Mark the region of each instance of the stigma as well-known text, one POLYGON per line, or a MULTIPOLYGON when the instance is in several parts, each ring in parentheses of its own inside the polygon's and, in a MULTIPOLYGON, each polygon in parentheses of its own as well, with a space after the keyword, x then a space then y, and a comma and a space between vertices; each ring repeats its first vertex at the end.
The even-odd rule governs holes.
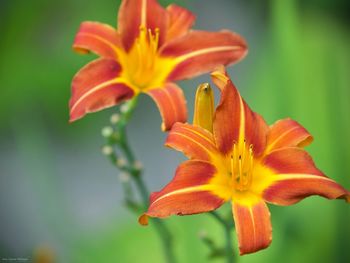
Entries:
POLYGON ((254 158, 253 151, 253 146, 251 143, 249 146, 246 144, 246 140, 244 140, 243 143, 238 144, 234 143, 232 151, 230 156, 231 170, 230 172, 231 176, 232 184, 235 190, 241 191, 245 191, 249 189, 252 183, 253 165, 254 158))

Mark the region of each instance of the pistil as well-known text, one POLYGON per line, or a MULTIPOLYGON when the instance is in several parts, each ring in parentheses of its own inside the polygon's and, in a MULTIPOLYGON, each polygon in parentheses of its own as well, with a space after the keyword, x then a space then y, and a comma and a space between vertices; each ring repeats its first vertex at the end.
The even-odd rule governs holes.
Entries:
POLYGON ((231 168, 232 184, 235 189, 239 191, 244 191, 248 190, 250 186, 252 181, 253 163, 254 158, 253 155, 253 145, 247 145, 245 140, 240 144, 234 143, 232 151, 230 158, 231 168))

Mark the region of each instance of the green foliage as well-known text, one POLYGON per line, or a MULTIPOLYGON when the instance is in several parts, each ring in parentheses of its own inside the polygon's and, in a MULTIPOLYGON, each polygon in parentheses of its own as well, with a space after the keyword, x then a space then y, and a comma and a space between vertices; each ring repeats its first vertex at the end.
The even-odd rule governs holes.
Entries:
MULTIPOLYGON (((89 118, 89 124, 84 120, 76 126, 80 137, 68 133, 68 100, 70 95, 70 82, 75 72, 94 56, 79 56, 70 51, 74 35, 81 21, 94 20, 115 25, 118 2, 114 0, 96 1, 71 0, 53 1, 38 0, 28 1, 13 0, 0 4, 1 25, 0 62, 1 94, 0 99, 0 133, 9 133, 16 129, 14 136, 20 152, 26 154, 17 158, 26 169, 26 176, 30 177, 39 197, 43 219, 62 240, 63 254, 57 255, 64 262, 163 262, 159 242, 151 227, 141 229, 132 215, 125 217, 118 215, 110 219, 108 224, 86 231, 78 228, 69 236, 75 239, 67 241, 64 230, 67 225, 73 231, 70 212, 59 189, 52 169, 55 150, 46 137, 50 131, 67 132, 69 141, 83 142, 81 134, 94 121, 109 114, 103 113, 89 118), (58 210, 68 221, 58 222, 58 210), (27 121, 18 126, 18 120, 27 119, 27 121), (48 126, 54 127, 48 132, 48 126)), ((350 132, 350 53, 349 49, 350 35, 349 28, 325 13, 314 12, 311 5, 302 11, 295 1, 274 0, 269 2, 269 13, 266 30, 256 57, 247 57, 254 65, 245 76, 237 76, 243 85, 239 87, 252 108, 262 114, 270 124, 279 118, 290 117, 299 121, 314 135, 315 141, 308 149, 312 154, 318 167, 328 175, 349 188, 350 160, 349 136, 350 132)), ((291 207, 271 207, 274 241, 269 249, 240 258, 239 262, 278 262, 282 257, 285 262, 350 262, 350 253, 348 247, 350 212, 347 205, 339 201, 332 202, 315 197, 291 207)), ((167 220, 176 234, 176 250, 181 262, 208 262, 209 248, 198 238, 198 232, 205 229, 209 236, 222 247, 224 238, 222 230, 210 216, 200 215, 188 217, 175 217, 167 220)), ((175 1, 184 5, 188 1, 175 1)), ((8 250, 0 247, 0 254, 4 251, 8 250)), ((166 5, 172 1, 161 1, 166 5)), ((218 259, 210 262, 222 262, 218 259)))

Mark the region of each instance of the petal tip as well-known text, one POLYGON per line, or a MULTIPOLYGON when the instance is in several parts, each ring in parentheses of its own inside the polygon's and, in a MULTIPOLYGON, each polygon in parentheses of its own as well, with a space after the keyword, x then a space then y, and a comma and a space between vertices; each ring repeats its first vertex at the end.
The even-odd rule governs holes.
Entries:
POLYGON ((161 127, 160 127, 162 132, 166 132, 166 131, 170 130, 170 128, 166 126, 164 122, 162 122, 161 127))
POLYGON ((350 203, 350 192, 349 194, 345 196, 345 201, 348 203, 350 203))
POLYGON ((72 48, 74 52, 81 55, 85 55, 90 53, 90 51, 86 49, 79 47, 73 46, 72 48))
POLYGON ((143 226, 147 226, 149 222, 148 223, 149 216, 146 214, 144 214, 140 216, 138 220, 138 223, 143 226))
POLYGON ((72 123, 82 118, 85 114, 81 115, 82 114, 78 114, 73 111, 71 111, 69 117, 69 123, 72 123))
POLYGON ((215 69, 211 74, 212 81, 216 84, 216 86, 220 88, 220 90, 223 90, 224 88, 230 80, 230 79, 228 76, 225 68, 224 65, 221 65, 215 69))
POLYGON ((71 123, 75 122, 78 118, 77 117, 73 117, 71 114, 68 121, 70 125, 71 123))

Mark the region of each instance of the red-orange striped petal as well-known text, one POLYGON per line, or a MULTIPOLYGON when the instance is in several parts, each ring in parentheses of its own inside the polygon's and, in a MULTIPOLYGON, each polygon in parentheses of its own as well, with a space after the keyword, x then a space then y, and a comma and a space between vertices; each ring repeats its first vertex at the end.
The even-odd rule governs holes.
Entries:
POLYGON ((265 148, 266 144, 266 139, 268 127, 263 118, 258 114, 252 111, 243 99, 234 85, 225 72, 217 72, 212 74, 213 79, 215 79, 215 83, 218 84, 222 93, 220 102, 216 110, 214 117, 214 136, 219 149, 224 153, 231 151, 234 143, 244 139, 248 145, 253 144, 254 156, 257 157, 261 155, 265 148))
POLYGON ((133 90, 124 84, 119 77, 121 70, 120 66, 114 59, 98 59, 88 64, 79 71, 74 77, 72 83, 72 95, 69 103, 70 111, 70 120, 71 122, 83 117, 86 113, 98 111, 115 105, 124 100, 131 98, 134 94, 133 90))
POLYGON ((240 60, 247 54, 247 46, 244 39, 237 34, 227 31, 216 32, 196 31, 191 31, 185 36, 166 43, 160 50, 160 55, 166 57, 171 57, 176 58, 177 65, 169 76, 167 80, 179 80, 194 77, 213 70, 218 66, 223 64, 227 65, 238 62, 240 60))
POLYGON ((275 174, 275 180, 263 191, 263 198, 268 202, 279 205, 290 205, 296 203, 309 196, 314 195, 319 195, 329 199, 343 198, 350 202, 350 193, 344 188, 333 180, 324 175, 320 170, 316 168, 312 159, 304 149, 293 147, 272 151, 268 156, 266 156, 263 162, 265 166, 271 169, 275 174))
POLYGON ((166 9, 168 14, 168 20, 169 18, 167 32, 166 41, 169 41, 175 38, 180 37, 188 33, 188 32, 193 25, 195 21, 195 15, 188 10, 174 4, 170 4, 166 9))
POLYGON ((117 31, 112 27, 106 24, 101 23, 97 22, 92 22, 86 21, 81 24, 78 32, 76 36, 73 44, 73 48, 76 52, 83 53, 93 52, 103 57, 110 58, 117 58, 117 49, 121 49, 121 44, 119 36, 117 31))
POLYGON ((200 127, 187 124, 179 123, 174 124, 167 137, 165 145, 169 147, 173 148, 184 153, 188 157, 192 159, 197 159, 205 161, 210 161, 212 155, 217 155, 218 153, 214 140, 213 135, 206 130, 200 127))
POLYGON ((216 109, 214 116, 213 131, 215 139, 219 149, 224 153, 231 151, 234 142, 238 142, 240 132, 241 112, 241 98, 239 93, 237 89, 232 84, 231 80, 227 79, 225 87, 222 89, 221 98, 220 102, 216 109))
POLYGON ((182 89, 173 83, 167 83, 163 88, 148 90, 147 94, 151 96, 156 103, 160 111, 163 122, 162 125, 162 130, 166 131, 170 129, 174 123, 179 122, 187 122, 187 113, 186 100, 183 93, 182 89))
POLYGON ((267 147, 266 152, 270 152, 276 149, 284 147, 295 146, 304 147, 310 144, 313 140, 313 138, 309 132, 302 126, 297 122, 293 120, 289 119, 284 119, 278 121, 271 126, 268 134, 267 147))
POLYGON ((264 156, 263 165, 271 169, 276 173, 279 174, 296 173, 313 174, 321 176, 324 176, 323 172, 318 169, 315 165, 313 161, 311 156, 304 150, 300 148, 294 147, 284 147, 286 148, 281 148, 270 153, 265 157, 264 156))
POLYGON ((153 33, 157 27, 160 33, 159 37, 159 46, 161 46, 165 38, 166 32, 166 28, 167 14, 165 9, 155 0, 123 0, 120 7, 118 17, 118 30, 121 36, 122 42, 126 50, 129 50, 132 46, 135 40, 138 36, 140 32, 140 26, 144 26, 145 28, 150 29, 153 33))
POLYGON ((254 204, 255 205, 248 206, 233 202, 232 204, 232 208, 238 239, 240 255, 252 253, 260 250, 265 248, 269 246, 272 240, 272 230, 270 218, 270 212, 264 201, 259 202, 254 204))
POLYGON ((172 215, 187 215, 211 211, 222 205, 226 201, 213 194, 210 190, 209 182, 216 172, 216 168, 209 163, 195 160, 185 162, 178 167, 176 174, 173 180, 159 192, 152 193, 150 200, 150 205, 146 214, 147 216, 163 218, 172 215))

